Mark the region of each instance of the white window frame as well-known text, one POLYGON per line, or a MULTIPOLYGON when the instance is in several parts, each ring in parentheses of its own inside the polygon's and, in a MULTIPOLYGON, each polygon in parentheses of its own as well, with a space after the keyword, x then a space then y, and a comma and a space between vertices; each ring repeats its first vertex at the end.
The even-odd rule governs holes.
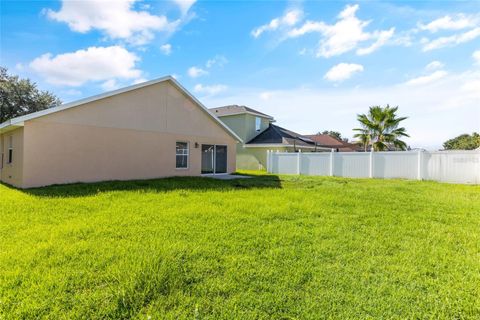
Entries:
POLYGON ((7 151, 7 164, 12 164, 13 162, 13 135, 9 136, 9 143, 7 151))
POLYGON ((262 131, 261 130, 261 119, 260 117, 256 117, 255 120, 255 128, 256 132, 262 131))
POLYGON ((189 149, 190 143, 187 141, 176 141, 175 148, 175 166, 176 170, 188 170, 189 168, 189 159, 190 161, 189 153, 189 149), (187 158, 186 165, 187 163, 186 167, 177 167, 177 162, 176 160, 177 156, 186 156, 187 158), (186 154, 181 154, 177 153, 177 143, 184 143, 187 145, 186 148, 186 154))

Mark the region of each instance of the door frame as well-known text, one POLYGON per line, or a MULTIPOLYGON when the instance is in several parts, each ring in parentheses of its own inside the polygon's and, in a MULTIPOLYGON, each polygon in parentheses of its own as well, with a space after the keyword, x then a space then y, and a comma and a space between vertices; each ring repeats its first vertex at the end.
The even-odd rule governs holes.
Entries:
MULTIPOLYGON (((201 173, 202 176, 221 175, 227 175, 229 174, 228 171, 228 145, 224 144, 218 144, 202 143, 200 147, 200 151, 204 145, 209 145, 214 147, 212 157, 213 155, 212 163, 213 161, 213 173, 201 173), (216 150, 217 146, 221 146, 226 148, 227 153, 226 154, 226 170, 227 172, 221 173, 216 173, 216 150)), ((200 161, 202 161, 203 157, 201 157, 200 161)), ((202 162, 200 167, 202 168, 202 162)))

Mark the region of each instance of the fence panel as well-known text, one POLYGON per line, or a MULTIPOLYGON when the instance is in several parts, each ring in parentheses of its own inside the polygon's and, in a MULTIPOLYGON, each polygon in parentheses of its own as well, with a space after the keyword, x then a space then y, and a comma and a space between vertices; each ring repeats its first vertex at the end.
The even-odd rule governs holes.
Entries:
POLYGON ((476 152, 461 151, 459 152, 453 151, 451 152, 431 152, 426 157, 425 171, 424 178, 430 180, 435 180, 445 182, 457 182, 479 184, 480 182, 480 153, 476 152))
POLYGON ((297 174, 298 163, 297 165, 298 158, 297 153, 271 153, 272 168, 272 172, 276 173, 276 172, 284 174, 297 174))
POLYGON ((329 152, 325 152, 323 153, 301 153, 301 159, 300 174, 326 176, 330 175, 330 156, 331 156, 329 152))
POLYGON ((348 177, 357 178, 368 178, 370 175, 370 154, 365 152, 343 152, 341 153, 334 153, 334 161, 333 172, 334 176, 348 177))
POLYGON ((401 152, 373 152, 373 169, 374 167, 373 177, 378 178, 396 178, 417 179, 418 175, 418 162, 419 152, 405 151, 406 152, 399 151, 401 152))
POLYGON ((404 151, 400 152, 356 152, 334 153, 327 152, 311 153, 276 153, 268 152, 267 163, 267 170, 272 173, 289 174, 322 175, 331 175, 343 177, 364 178, 370 177, 381 178, 396 178, 433 180, 445 182, 480 184, 480 151, 443 151, 437 152, 404 151))

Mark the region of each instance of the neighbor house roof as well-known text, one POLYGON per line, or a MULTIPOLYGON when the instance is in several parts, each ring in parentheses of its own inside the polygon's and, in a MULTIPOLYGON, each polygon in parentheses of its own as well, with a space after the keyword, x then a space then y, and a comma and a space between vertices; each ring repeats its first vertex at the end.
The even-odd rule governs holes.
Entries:
POLYGON ((328 148, 338 149, 339 151, 348 152, 352 152, 362 150, 357 145, 340 140, 326 134, 319 134, 315 135, 304 135, 317 143, 317 145, 328 148))
POLYGON ((271 116, 253 109, 246 106, 234 105, 227 105, 229 106, 224 106, 215 108, 211 108, 210 111, 218 117, 235 115, 242 114, 251 114, 260 117, 266 118, 270 120, 271 120, 275 119, 271 116))
POLYGON ((314 148, 316 147, 315 142, 307 137, 294 132, 289 130, 275 125, 270 123, 269 127, 261 133, 248 142, 247 141, 246 147, 267 146, 288 146, 307 147, 314 148))
POLYGON ((235 133, 206 108, 203 104, 184 88, 176 79, 171 76, 167 76, 122 88, 86 98, 69 103, 25 115, 8 120, 0 124, 0 133, 4 132, 23 126, 25 121, 31 120, 37 118, 50 114, 79 106, 98 100, 110 97, 119 94, 163 82, 169 81, 178 89, 195 102, 201 109, 224 129, 228 133, 239 142, 243 142, 236 133, 235 133))

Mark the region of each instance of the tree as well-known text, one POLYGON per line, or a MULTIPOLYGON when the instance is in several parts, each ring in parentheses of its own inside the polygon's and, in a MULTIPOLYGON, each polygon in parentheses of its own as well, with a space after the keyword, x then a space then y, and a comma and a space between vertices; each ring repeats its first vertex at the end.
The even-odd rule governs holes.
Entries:
POLYGON ((12 118, 24 115, 54 106, 60 105, 61 101, 53 94, 47 91, 40 91, 37 87, 37 85, 28 79, 21 79, 17 76, 9 75, 6 68, 0 66, 0 123, 4 122, 12 118))
POLYGON ((364 146, 366 151, 369 145, 376 151, 382 151, 394 147, 395 149, 406 150, 407 146, 405 142, 399 139, 402 137, 409 137, 404 127, 399 127, 401 121, 407 119, 407 117, 397 117, 397 113, 398 107, 390 107, 387 103, 387 107, 375 106, 370 107, 368 114, 360 114, 356 116, 362 128, 356 128, 352 130, 359 132, 354 135, 364 146))
POLYGON ((449 150, 472 150, 480 147, 480 134, 476 132, 475 132, 471 135, 467 134, 463 134, 458 136, 443 143, 443 145, 444 149, 449 150))
POLYGON ((328 135, 336 139, 343 141, 348 142, 348 138, 343 138, 340 132, 337 131, 325 130, 322 132, 317 132, 316 135, 328 135))

